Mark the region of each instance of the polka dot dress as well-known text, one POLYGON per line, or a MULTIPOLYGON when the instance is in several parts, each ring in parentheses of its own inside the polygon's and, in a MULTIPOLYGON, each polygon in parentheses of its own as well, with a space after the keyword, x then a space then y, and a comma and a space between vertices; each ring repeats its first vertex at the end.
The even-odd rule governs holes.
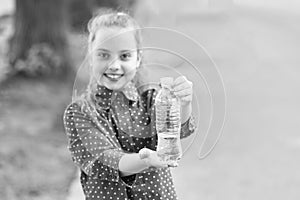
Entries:
MULTIPOLYGON (((68 139, 68 147, 71 153, 72 159, 77 166, 81 168, 81 175, 80 179, 86 200, 130 200, 172 200, 177 199, 171 175, 169 168, 158 169, 151 167, 139 173, 124 178, 119 175, 118 163, 122 156, 127 153, 138 153, 139 150, 145 147, 156 151, 157 139, 155 125, 155 111, 154 102, 157 91, 157 87, 153 85, 144 86, 138 90, 131 82, 123 91, 113 91, 108 89, 103 86, 98 86, 96 91, 91 96, 91 104, 96 106, 84 105, 81 101, 74 102, 67 107, 64 116, 64 123, 66 132, 68 139)), ((181 138, 187 137, 195 131, 195 124, 192 116, 187 122, 182 125, 181 134, 181 138)))

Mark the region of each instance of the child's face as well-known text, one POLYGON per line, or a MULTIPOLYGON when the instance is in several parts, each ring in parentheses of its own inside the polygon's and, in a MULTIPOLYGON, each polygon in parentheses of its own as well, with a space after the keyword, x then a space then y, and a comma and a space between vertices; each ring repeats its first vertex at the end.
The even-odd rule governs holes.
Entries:
POLYGON ((135 38, 134 31, 127 31, 130 29, 118 28, 100 28, 96 33, 95 39, 92 43, 91 62, 93 70, 93 74, 97 79, 98 83, 112 90, 120 90, 130 82, 134 77, 136 73, 137 67, 139 64, 139 58, 137 52, 137 44, 135 38), (117 35, 117 36, 110 39, 107 38, 117 35), (129 32, 121 33, 125 31, 129 32))

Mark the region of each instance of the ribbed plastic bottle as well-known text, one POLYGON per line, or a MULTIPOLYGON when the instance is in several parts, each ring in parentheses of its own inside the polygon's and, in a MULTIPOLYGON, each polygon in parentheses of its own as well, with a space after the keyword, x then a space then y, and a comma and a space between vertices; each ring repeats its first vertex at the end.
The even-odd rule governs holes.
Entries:
POLYGON ((174 94, 171 87, 173 82, 173 77, 165 77, 160 79, 161 89, 158 93, 155 100, 156 112, 156 128, 158 137, 157 150, 158 155, 162 160, 167 162, 169 166, 173 166, 174 167, 178 166, 178 162, 182 155, 182 151, 180 139, 181 120, 180 117, 180 101, 174 94))

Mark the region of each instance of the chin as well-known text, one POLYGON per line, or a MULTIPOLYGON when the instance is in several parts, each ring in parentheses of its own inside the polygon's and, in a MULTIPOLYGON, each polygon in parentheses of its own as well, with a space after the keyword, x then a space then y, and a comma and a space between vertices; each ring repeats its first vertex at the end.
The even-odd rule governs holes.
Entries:
POLYGON ((105 84, 106 88, 110 89, 111 90, 120 90, 125 86, 123 86, 119 84, 115 84, 107 83, 109 84, 105 84))

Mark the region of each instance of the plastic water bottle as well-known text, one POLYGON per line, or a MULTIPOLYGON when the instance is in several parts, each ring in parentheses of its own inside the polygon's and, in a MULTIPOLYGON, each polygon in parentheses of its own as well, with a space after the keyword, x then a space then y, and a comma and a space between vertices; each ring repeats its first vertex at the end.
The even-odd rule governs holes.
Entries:
POLYGON ((181 121, 180 118, 180 102, 178 98, 174 94, 172 90, 171 86, 173 82, 173 78, 170 77, 160 78, 161 88, 157 95, 155 100, 156 110, 156 128, 158 137, 157 150, 158 155, 162 160, 167 162, 169 166, 173 166, 174 167, 178 166, 178 162, 182 156, 182 152, 180 138, 181 121))

